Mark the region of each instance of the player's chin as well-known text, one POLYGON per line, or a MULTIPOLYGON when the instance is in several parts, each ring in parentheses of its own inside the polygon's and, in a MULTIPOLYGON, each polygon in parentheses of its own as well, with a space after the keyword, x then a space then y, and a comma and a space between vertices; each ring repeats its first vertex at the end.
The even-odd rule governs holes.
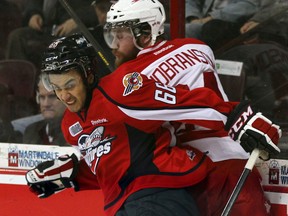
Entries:
POLYGON ((82 106, 81 106, 77 103, 75 103, 71 105, 67 104, 65 104, 68 110, 72 112, 79 112, 81 110, 82 106))
POLYGON ((42 114, 45 119, 50 119, 54 118, 56 114, 55 115, 55 111, 42 111, 42 114))
POLYGON ((115 59, 115 66, 118 67, 126 61, 125 58, 117 57, 115 59))

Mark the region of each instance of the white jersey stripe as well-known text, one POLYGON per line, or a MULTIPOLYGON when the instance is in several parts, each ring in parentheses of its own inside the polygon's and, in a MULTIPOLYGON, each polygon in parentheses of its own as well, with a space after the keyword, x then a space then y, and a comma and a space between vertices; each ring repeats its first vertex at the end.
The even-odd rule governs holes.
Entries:
POLYGON ((209 108, 203 108, 199 109, 197 108, 189 109, 191 108, 183 109, 172 109, 150 110, 137 110, 127 109, 120 107, 118 108, 127 115, 134 118, 142 120, 163 120, 167 121, 188 120, 197 120, 222 121, 224 125, 225 124, 227 119, 227 117, 213 109, 209 108))

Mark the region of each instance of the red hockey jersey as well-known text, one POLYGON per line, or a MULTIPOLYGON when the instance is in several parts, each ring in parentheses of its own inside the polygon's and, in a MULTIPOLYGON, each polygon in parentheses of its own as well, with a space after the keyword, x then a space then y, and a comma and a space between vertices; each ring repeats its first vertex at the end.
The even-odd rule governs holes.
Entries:
MULTIPOLYGON (((182 38, 169 41, 163 41, 154 46, 146 48, 140 51, 136 59, 125 63, 118 68, 114 73, 119 73, 124 74, 136 71, 147 76, 149 78, 170 86, 182 85, 187 86, 190 90, 205 87, 212 89, 220 97, 227 101, 227 97, 220 82, 216 69, 214 55, 210 47, 198 40, 189 38, 182 38)), ((179 124, 173 124, 179 139, 181 145, 187 145, 192 146, 204 152, 209 152, 209 157, 214 161, 220 161, 230 159, 248 159, 249 153, 245 152, 238 142, 232 140, 224 130, 219 131, 215 131, 208 128, 197 125, 179 124)))
POLYGON ((67 110, 64 115, 62 123, 62 131, 69 144, 78 145, 89 168, 95 176, 94 181, 87 182, 84 176, 88 174, 80 170, 81 176, 77 177, 78 183, 86 189, 91 188, 101 188, 104 196, 105 209, 108 215, 114 215, 130 194, 141 189, 154 187, 175 188, 185 187, 193 185, 204 179, 211 166, 209 159, 199 151, 192 149, 188 150, 176 146, 175 134, 168 125, 170 121, 182 123, 194 124, 217 131, 222 130, 226 121, 226 117, 237 103, 225 102, 213 91, 208 88, 197 88, 191 91, 182 86, 175 88, 156 83, 137 72, 132 72, 127 74, 113 73, 103 78, 94 92, 89 108, 81 113, 73 113, 67 110))

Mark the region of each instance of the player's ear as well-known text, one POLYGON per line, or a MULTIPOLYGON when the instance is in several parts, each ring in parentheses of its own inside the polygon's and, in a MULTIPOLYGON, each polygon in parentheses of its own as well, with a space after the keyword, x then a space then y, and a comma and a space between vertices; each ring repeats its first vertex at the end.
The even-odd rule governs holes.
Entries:
POLYGON ((88 73, 87 77, 87 81, 89 85, 93 84, 95 78, 93 74, 92 73, 88 73))
POLYGON ((146 35, 148 34, 142 34, 139 38, 139 43, 141 47, 145 47, 149 46, 152 38, 152 35, 150 34, 146 35))

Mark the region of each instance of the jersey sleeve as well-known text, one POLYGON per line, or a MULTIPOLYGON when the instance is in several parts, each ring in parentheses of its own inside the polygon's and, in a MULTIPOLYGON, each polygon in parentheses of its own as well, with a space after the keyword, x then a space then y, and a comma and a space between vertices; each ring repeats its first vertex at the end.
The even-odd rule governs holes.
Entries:
POLYGON ((101 89, 111 102, 117 105, 120 110, 130 117, 141 120, 176 121, 191 124, 195 124, 204 127, 216 130, 223 129, 227 119, 228 114, 233 110, 237 103, 231 102, 226 102, 210 89, 205 87, 198 88, 190 90, 184 86, 171 87, 155 82, 136 72, 134 72, 124 76, 121 81, 112 82, 116 84, 113 88, 109 88, 101 89))

